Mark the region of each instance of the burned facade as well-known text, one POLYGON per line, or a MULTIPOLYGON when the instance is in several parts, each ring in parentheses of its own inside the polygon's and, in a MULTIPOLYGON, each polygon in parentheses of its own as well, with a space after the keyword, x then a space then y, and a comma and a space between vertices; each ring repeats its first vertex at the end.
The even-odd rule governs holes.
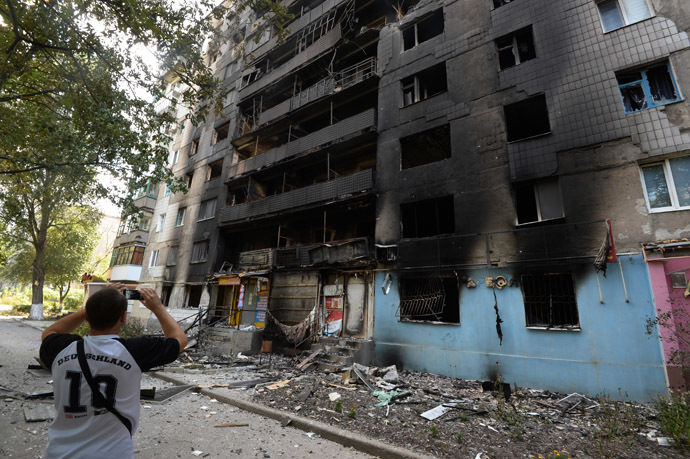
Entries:
POLYGON ((284 2, 293 16, 284 41, 268 31, 257 38, 259 15, 220 25, 233 31, 209 63, 230 90, 223 112, 196 128, 186 121, 171 148, 171 167, 190 184, 187 195, 159 190, 141 280, 155 284, 170 307, 202 307, 212 320, 240 327, 254 324, 293 346, 326 335, 374 340, 376 362, 471 379, 501 378, 514 384, 559 390, 619 395, 619 388, 635 399, 646 399, 684 382, 669 358, 673 350, 654 335, 673 333, 658 325, 649 336, 644 328, 669 298, 687 309, 687 300, 676 294, 687 272, 683 250, 690 234, 690 116, 685 96, 690 90, 690 9, 681 0, 573 0, 554 2, 543 0, 423 0, 413 4, 349 0, 284 2))
POLYGON ((677 369, 665 365, 658 339, 645 333, 646 320, 656 317, 658 304, 650 286, 650 269, 643 256, 640 243, 690 237, 688 105, 682 96, 690 89, 686 68, 690 57, 688 34, 676 24, 687 24, 688 8, 680 3, 633 0, 547 2, 542 0, 478 1, 421 2, 400 21, 383 28, 378 45, 381 71, 377 176, 377 245, 385 247, 386 269, 377 272, 376 323, 376 358, 381 364, 398 363, 412 368, 472 379, 500 377, 517 384, 567 391, 617 394, 620 388, 636 399, 649 399, 670 385, 683 385, 677 369), (441 32, 418 43, 407 38, 441 13, 445 24, 441 32), (444 89, 407 95, 412 80, 418 86, 444 89), (429 75, 448 81, 429 83, 429 75))

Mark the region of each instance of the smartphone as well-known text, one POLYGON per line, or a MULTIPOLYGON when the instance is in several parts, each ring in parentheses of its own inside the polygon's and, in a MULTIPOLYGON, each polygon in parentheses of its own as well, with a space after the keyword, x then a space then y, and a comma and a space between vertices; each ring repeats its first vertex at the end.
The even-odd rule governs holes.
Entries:
POLYGON ((141 294, 138 290, 126 289, 125 291, 124 289, 124 294, 127 300, 142 300, 143 298, 141 294))

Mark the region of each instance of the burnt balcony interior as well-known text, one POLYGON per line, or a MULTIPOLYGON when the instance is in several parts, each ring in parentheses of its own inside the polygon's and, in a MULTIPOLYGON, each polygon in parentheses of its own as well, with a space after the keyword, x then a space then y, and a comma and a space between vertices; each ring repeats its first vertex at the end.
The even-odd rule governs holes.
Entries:
POLYGON ((339 93, 332 97, 308 106, 308 109, 294 111, 281 121, 270 124, 263 129, 241 137, 233 141, 238 157, 242 160, 255 156, 335 124, 342 120, 360 113, 377 107, 376 84, 373 78, 371 83, 357 91, 339 93))
POLYGON ((351 44, 355 44, 361 47, 366 47, 367 41, 376 40, 380 29, 385 23, 385 17, 393 12, 390 5, 385 2, 373 0, 359 4, 353 0, 340 2, 336 7, 324 12, 321 16, 298 30, 290 29, 298 20, 312 9, 318 7, 323 0, 296 2, 288 7, 288 12, 296 17, 291 23, 286 24, 285 28, 291 32, 284 42, 275 44, 266 54, 259 54, 255 60, 249 62, 243 76, 242 87, 246 86, 268 74, 308 48, 315 42, 339 24, 348 35, 351 44))
POLYGON ((228 186, 226 206, 230 206, 254 201, 288 192, 311 185, 350 175, 356 172, 368 169, 376 169, 376 149, 375 136, 370 135, 358 138, 357 144, 343 144, 315 154, 302 156, 295 159, 261 171, 256 172, 251 176, 232 181, 228 186))
POLYGON ((274 218, 259 225, 253 224, 244 225, 240 228, 225 229, 220 235, 225 240, 224 260, 238 266, 240 253, 264 249, 310 246, 358 238, 367 238, 372 242, 374 234, 375 208, 372 198, 354 202, 342 203, 325 208, 313 209, 274 218))

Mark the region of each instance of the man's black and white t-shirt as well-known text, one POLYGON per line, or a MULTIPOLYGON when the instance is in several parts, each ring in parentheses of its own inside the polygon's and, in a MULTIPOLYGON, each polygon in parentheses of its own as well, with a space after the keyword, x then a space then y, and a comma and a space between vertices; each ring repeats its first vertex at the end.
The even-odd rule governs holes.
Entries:
MULTIPOLYGON (((76 335, 55 333, 46 337, 41 346, 40 356, 45 365, 51 369, 54 385, 56 416, 49 429, 49 442, 45 458, 122 458, 133 457, 133 444, 130 434, 124 424, 113 414, 93 400, 91 389, 82 373, 77 356, 77 343, 81 338, 76 335)), ((178 340, 171 338, 151 338, 147 337, 123 340, 116 335, 85 336, 85 353, 90 370, 104 397, 113 403, 115 408, 132 423, 132 435, 138 426, 140 406, 140 384, 142 372, 157 366, 174 361, 180 352, 178 340)))

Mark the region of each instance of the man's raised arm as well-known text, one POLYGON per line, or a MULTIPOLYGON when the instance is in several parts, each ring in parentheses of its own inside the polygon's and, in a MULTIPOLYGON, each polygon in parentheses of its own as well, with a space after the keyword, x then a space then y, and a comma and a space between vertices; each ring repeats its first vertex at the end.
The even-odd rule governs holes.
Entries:
POLYGON ((139 290, 143 298, 141 302, 156 316, 159 321, 165 337, 168 338, 175 338, 179 343, 180 347, 180 351, 184 350, 188 342, 187 337, 183 330, 170 314, 168 313, 154 289, 146 288, 140 288, 139 290))

